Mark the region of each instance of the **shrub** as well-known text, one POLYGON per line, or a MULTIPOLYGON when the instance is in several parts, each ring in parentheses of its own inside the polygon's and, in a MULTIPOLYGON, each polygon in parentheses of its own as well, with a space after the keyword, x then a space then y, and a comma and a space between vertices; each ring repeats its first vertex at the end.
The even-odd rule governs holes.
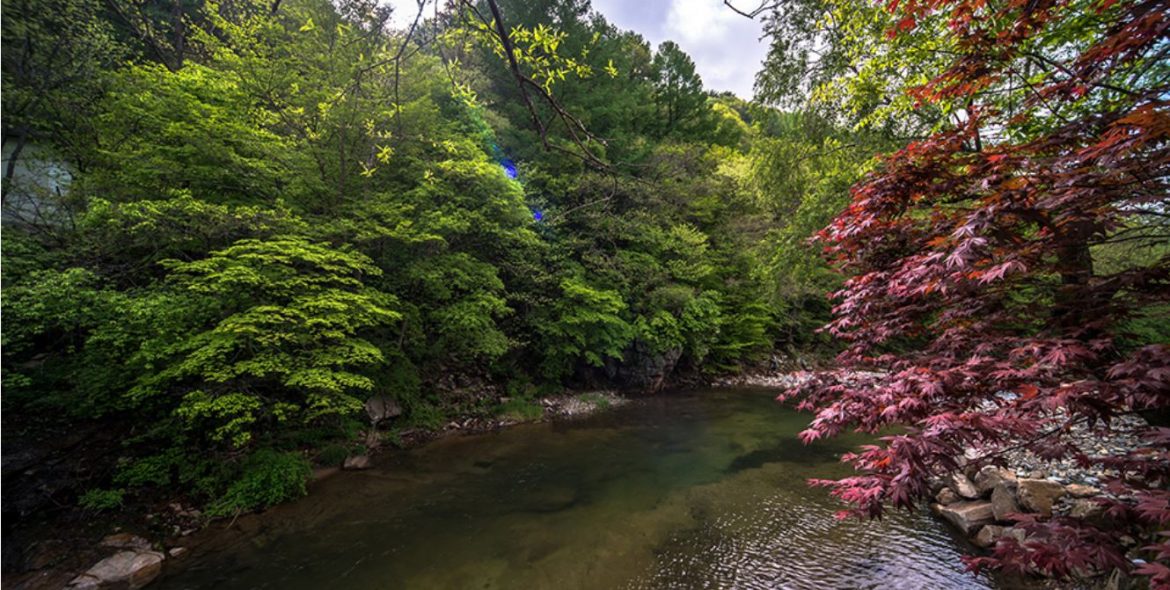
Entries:
POLYGON ((79 505, 85 509, 100 512, 111 510, 121 507, 123 503, 123 498, 125 491, 121 489, 91 489, 84 493, 79 499, 79 505))
POLYGON ((240 477, 228 487, 225 493, 208 507, 207 514, 213 517, 222 517, 248 511, 266 508, 307 494, 306 483, 311 474, 311 467, 303 457, 296 453, 261 450, 252 455, 244 464, 240 477))

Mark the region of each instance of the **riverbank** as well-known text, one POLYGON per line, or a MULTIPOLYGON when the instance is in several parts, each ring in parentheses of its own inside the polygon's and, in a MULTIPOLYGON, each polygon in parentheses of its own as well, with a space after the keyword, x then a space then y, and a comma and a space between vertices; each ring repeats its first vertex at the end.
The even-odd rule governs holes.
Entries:
MULTIPOLYGON (((1030 454, 1018 451, 1010 456, 1008 468, 967 469, 936 481, 932 514, 978 547, 986 549, 1002 538, 1027 539, 1022 530, 1013 528, 1009 512, 1029 513, 1044 517, 1057 516, 1100 517, 1098 499, 1109 497, 1097 486, 1107 474, 1077 468, 1070 462, 1046 462, 1030 454)), ((87 587, 104 578, 148 582, 166 567, 201 552, 200 547, 209 537, 200 533, 212 522, 193 507, 174 502, 154 507, 141 518, 101 524, 90 523, 82 539, 40 541, 34 550, 45 567, 16 578, 5 576, 6 588, 58 588, 75 581, 74 587, 87 587), (69 555, 52 562, 53 551, 69 555)), ((440 429, 390 429, 377 436, 364 435, 366 453, 345 457, 344 465, 318 466, 309 492, 343 471, 362 471, 376 468, 382 455, 417 449, 438 441, 463 435, 491 433, 522 424, 574 420, 629 403, 629 398, 612 391, 588 391, 524 400, 522 404, 505 398, 500 400, 501 413, 490 416, 461 416, 447 420, 440 429)), ((713 386, 782 389, 796 386, 810 378, 810 373, 763 371, 714 380, 713 386)), ((254 515, 241 515, 229 521, 220 519, 211 538, 221 538, 229 532, 239 543, 258 533, 265 519, 254 515)), ((1122 435, 1115 439, 1099 439, 1087 431, 1079 434, 1085 444, 1114 453, 1124 452, 1134 442, 1122 435)), ((1128 430, 1141 426, 1133 421, 1128 430)))
MULTIPOLYGON (((3 587, 21 590, 57 590, 64 587, 82 588, 124 585, 142 587, 159 575, 168 561, 187 558, 191 544, 189 540, 212 523, 197 507, 187 504, 180 498, 164 498, 112 514, 92 514, 78 507, 56 505, 55 515, 19 528, 10 523, 5 536, 6 554, 3 587)), ((454 416, 437 429, 414 428, 387 430, 358 433, 365 452, 340 458, 335 465, 316 465, 311 482, 321 481, 345 469, 360 470, 371 466, 375 456, 388 452, 413 449, 445 437, 489 432, 532 422, 579 419, 627 403, 628 399, 611 390, 590 390, 540 397, 518 405, 503 397, 502 412, 494 416, 472 415, 454 416)), ((54 441, 56 446, 39 448, 37 453, 5 454, 5 477, 33 477, 40 481, 46 466, 54 478, 43 485, 65 485, 67 467, 54 468, 64 462, 57 455, 84 452, 84 439, 95 440, 98 434, 78 435, 54 441)))

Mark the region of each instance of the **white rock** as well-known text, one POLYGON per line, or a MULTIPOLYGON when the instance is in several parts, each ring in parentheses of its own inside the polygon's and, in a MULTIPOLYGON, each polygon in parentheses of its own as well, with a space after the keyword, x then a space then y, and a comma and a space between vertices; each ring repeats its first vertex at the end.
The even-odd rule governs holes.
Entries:
POLYGON ((163 554, 153 551, 122 551, 97 563, 84 573, 69 583, 72 588, 93 588, 109 585, 126 585, 133 590, 143 587, 155 579, 162 571, 163 554))

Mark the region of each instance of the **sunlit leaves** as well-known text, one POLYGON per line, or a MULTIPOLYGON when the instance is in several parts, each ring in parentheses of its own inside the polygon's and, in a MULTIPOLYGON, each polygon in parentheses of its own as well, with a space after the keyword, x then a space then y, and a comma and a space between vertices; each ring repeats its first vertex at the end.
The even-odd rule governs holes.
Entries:
POLYGON ((306 420, 358 411, 362 401, 353 395, 373 388, 372 380, 355 371, 381 363, 385 354, 359 335, 367 329, 398 320, 393 298, 363 286, 362 277, 379 275, 381 271, 364 256, 289 236, 264 241, 244 240, 199 261, 169 263, 175 285, 190 292, 215 298, 225 315, 207 330, 193 335, 179 349, 185 351, 162 375, 167 381, 153 381, 140 395, 158 395, 166 382, 176 384, 193 378, 206 384, 195 398, 189 395, 177 414, 190 420, 203 417, 216 421, 215 437, 241 445, 250 440, 251 426, 272 397, 258 394, 274 385, 286 394, 280 397, 299 406, 306 420), (229 394, 221 389, 238 390, 229 394))

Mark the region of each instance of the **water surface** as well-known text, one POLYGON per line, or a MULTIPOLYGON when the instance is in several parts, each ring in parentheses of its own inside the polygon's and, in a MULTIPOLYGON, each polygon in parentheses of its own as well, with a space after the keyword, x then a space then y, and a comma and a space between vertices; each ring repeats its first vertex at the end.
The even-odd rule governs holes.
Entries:
POLYGON ((804 446, 794 437, 809 419, 773 402, 774 391, 721 388, 645 398, 579 421, 524 425, 484 435, 448 437, 415 450, 383 453, 370 471, 343 473, 314 485, 309 498, 236 523, 231 533, 209 533, 214 540, 158 585, 163 588, 378 589, 483 589, 898 588, 913 589, 994 588, 996 582, 965 573, 959 560, 964 549, 945 527, 924 514, 895 514, 880 522, 837 521, 832 514, 841 507, 822 490, 807 487, 807 478, 848 475, 838 458, 861 440, 845 438, 804 446))

